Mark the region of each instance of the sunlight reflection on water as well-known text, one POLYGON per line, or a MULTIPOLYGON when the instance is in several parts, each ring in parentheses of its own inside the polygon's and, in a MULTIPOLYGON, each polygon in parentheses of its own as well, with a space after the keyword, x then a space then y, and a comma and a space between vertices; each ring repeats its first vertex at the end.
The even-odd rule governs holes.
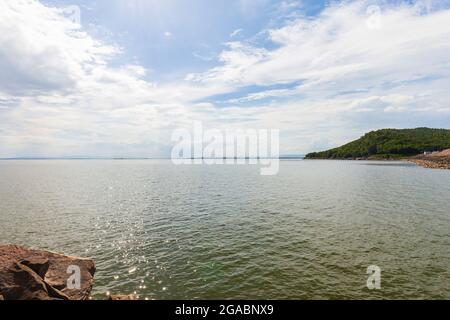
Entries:
POLYGON ((93 258, 97 265, 93 297, 103 299, 107 294, 136 294, 143 299, 224 299, 407 298, 450 298, 450 242, 449 237, 450 171, 425 169, 406 163, 331 161, 282 161, 279 175, 271 177, 260 176, 258 166, 173 166, 170 161, 109 161, 96 161, 0 161, 0 242, 19 244, 93 258), (381 291, 370 291, 365 288, 367 266, 376 264, 383 270, 383 286, 381 291))

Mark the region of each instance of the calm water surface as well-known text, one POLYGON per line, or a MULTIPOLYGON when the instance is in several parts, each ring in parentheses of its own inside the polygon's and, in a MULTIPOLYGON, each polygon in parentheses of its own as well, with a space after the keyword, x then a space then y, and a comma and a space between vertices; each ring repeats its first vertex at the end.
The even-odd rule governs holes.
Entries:
POLYGON ((450 299, 450 171, 425 169, 404 163, 333 161, 282 161, 278 176, 260 176, 259 168, 254 166, 175 166, 164 160, 127 160, 121 161, 88 160, 84 161, 0 161, 0 242, 18 244, 93 258, 97 265, 93 297, 103 299, 107 290, 116 295, 136 292, 141 298, 160 299, 371 299, 379 298, 450 299), (366 287, 368 265, 378 265, 382 270, 382 290, 370 292, 366 287))

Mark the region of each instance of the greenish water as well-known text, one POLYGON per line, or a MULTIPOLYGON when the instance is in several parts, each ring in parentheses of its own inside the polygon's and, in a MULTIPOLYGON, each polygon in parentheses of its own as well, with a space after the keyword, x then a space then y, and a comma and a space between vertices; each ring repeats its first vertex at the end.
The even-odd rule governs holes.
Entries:
POLYGON ((19 244, 93 258, 97 265, 93 297, 106 298, 106 291, 116 294, 138 293, 140 298, 163 299, 407 299, 450 299, 450 171, 425 169, 401 162, 308 161, 282 161, 279 174, 275 176, 261 176, 258 166, 173 166, 170 161, 157 160, 89 161, 56 161, 0 161, 0 242, 19 244), (377 264, 382 270, 381 290, 369 291, 366 286, 366 268, 377 264))

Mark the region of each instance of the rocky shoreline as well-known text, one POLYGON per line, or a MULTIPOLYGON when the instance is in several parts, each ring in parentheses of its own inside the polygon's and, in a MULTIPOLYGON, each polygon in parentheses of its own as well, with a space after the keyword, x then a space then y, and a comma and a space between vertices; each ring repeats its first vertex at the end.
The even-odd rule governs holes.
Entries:
POLYGON ((415 164, 425 168, 434 169, 450 169, 450 149, 448 149, 440 152, 436 152, 429 154, 420 155, 412 157, 392 158, 386 158, 364 157, 355 158, 337 159, 338 158, 330 159, 323 159, 319 158, 309 159, 304 160, 336 160, 359 161, 380 161, 384 162, 391 161, 407 161, 415 164))
POLYGON ((450 169, 450 149, 442 151, 424 155, 416 156, 407 160, 411 162, 423 167, 433 169, 450 169))

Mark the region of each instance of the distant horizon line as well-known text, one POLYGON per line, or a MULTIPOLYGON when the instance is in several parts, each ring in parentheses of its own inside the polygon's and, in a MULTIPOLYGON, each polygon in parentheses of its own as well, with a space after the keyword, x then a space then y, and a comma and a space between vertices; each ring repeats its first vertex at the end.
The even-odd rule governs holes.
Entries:
MULTIPOLYGON (((44 157, 28 156, 23 157, 0 157, 0 160, 171 160, 171 157, 94 157, 88 156, 66 157, 44 157)), ((295 154, 291 155, 282 155, 278 157, 211 157, 184 158, 193 160, 200 159, 216 159, 214 160, 222 159, 226 160, 231 159, 237 160, 238 159, 297 159, 302 159, 306 156, 303 154, 295 154)))

